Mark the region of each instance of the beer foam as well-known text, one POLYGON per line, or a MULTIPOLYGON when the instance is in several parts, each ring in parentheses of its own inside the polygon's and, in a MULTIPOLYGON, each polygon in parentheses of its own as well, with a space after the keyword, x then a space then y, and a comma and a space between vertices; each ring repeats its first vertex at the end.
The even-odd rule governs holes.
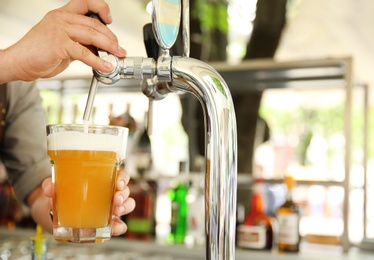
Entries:
POLYGON ((106 134, 100 134, 84 133, 76 131, 67 131, 63 132, 59 132, 53 133, 47 136, 48 150, 78 150, 111 151, 115 152, 124 158, 126 148, 127 140, 127 136, 124 137, 106 134))

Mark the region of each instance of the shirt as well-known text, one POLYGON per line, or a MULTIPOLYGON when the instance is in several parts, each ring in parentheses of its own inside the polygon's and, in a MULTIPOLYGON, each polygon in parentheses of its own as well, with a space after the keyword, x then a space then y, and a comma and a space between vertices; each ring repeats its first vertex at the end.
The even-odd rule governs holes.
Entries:
POLYGON ((9 183, 13 186, 19 201, 26 204, 27 196, 42 183, 44 179, 51 176, 51 166, 47 155, 46 122, 47 122, 45 111, 42 105, 42 99, 38 90, 33 83, 16 81, 16 82, 7 83, 6 99, 7 105, 7 111, 5 121, 3 139, 0 146, 0 157, 2 162, 5 166, 9 183))

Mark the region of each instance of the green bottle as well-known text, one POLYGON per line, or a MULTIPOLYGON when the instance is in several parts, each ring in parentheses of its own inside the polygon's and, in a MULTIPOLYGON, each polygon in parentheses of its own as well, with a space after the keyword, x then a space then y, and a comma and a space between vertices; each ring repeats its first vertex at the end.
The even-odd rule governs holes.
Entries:
POLYGON ((185 238, 187 230, 187 225, 188 207, 186 198, 188 193, 188 183, 186 179, 185 173, 187 170, 186 163, 181 161, 180 166, 180 173, 182 173, 181 179, 173 189, 169 190, 169 194, 171 201, 171 221, 170 225, 171 229, 167 240, 171 243, 175 243, 180 244, 184 243, 185 238))

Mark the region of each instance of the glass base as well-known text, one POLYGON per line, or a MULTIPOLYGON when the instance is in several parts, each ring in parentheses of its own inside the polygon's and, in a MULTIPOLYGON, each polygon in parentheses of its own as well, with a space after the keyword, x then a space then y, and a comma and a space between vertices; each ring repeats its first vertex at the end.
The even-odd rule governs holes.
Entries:
POLYGON ((101 243, 109 241, 111 237, 111 226, 108 226, 100 228, 82 228, 60 227, 53 227, 53 235, 55 240, 60 242, 81 243, 101 243))

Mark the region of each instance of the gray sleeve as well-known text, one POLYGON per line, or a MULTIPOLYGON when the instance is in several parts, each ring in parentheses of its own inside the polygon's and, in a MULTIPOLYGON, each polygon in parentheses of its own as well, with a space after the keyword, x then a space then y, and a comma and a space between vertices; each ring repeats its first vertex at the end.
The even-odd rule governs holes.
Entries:
POLYGON ((3 146, 1 150, 1 156, 6 168, 8 175, 8 179, 14 188, 19 201, 25 203, 27 196, 47 178, 51 176, 51 168, 47 154, 46 141, 46 117, 39 91, 35 86, 29 83, 21 82, 8 83, 7 92, 8 111, 7 112, 3 140, 3 146))

